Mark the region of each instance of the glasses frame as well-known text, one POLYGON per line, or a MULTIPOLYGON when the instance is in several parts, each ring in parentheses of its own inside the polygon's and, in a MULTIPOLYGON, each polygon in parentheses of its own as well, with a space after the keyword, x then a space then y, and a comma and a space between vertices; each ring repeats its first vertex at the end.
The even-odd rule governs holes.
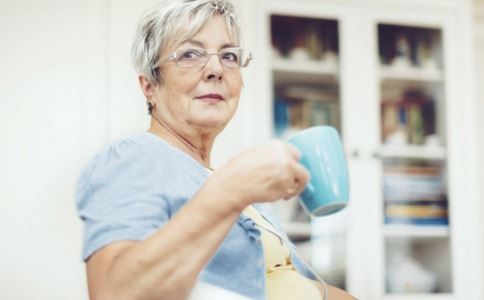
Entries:
POLYGON ((175 61, 176 66, 180 68, 189 69, 204 68, 207 64, 211 57, 211 56, 216 55, 219 59, 221 65, 230 69, 238 69, 247 67, 253 58, 253 54, 249 51, 243 48, 237 47, 233 47, 221 49, 219 52, 208 52, 206 49, 194 47, 192 48, 188 47, 184 48, 179 48, 172 52, 167 57, 163 59, 156 65, 154 69, 158 69, 162 65, 170 61, 175 61), (199 66, 190 67, 186 67, 180 66, 176 60, 178 59, 177 52, 183 49, 188 49, 203 50, 206 54, 206 58, 203 64, 199 66), (235 49, 239 50, 248 51, 248 55, 247 60, 245 64, 235 67, 227 66, 223 61, 221 57, 221 53, 231 49, 235 49))

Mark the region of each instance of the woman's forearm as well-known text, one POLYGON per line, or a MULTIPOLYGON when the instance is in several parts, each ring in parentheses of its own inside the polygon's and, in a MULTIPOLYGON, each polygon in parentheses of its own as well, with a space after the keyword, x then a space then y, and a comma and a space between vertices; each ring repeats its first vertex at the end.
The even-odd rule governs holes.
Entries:
POLYGON ((334 286, 328 285, 327 283, 327 289, 324 288, 323 284, 317 281, 313 281, 320 291, 321 295, 322 295, 322 299, 333 300, 357 300, 353 296, 346 292, 334 286), (324 299, 326 291, 327 293, 326 299, 325 297, 324 299))
POLYGON ((146 240, 135 244, 116 258, 107 274, 111 291, 116 294, 116 299, 141 299, 145 300, 154 299, 182 299, 187 297, 200 272, 218 248, 238 217, 242 208, 235 204, 237 199, 228 199, 231 193, 223 193, 212 184, 204 186, 165 226, 146 240))

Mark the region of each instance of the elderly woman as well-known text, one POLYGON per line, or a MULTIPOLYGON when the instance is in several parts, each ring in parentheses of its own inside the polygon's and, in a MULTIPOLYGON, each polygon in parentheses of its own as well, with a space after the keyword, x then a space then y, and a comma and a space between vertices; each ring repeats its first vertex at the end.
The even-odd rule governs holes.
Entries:
POLYGON ((249 65, 251 54, 239 46, 239 29, 233 7, 228 1, 202 0, 166 0, 142 18, 133 44, 133 61, 139 76, 139 83, 147 101, 151 122, 148 132, 132 135, 109 146, 91 160, 80 175, 77 193, 77 208, 85 226, 83 258, 86 262, 89 293, 92 300, 157 299, 186 299, 197 281, 209 283, 254 299, 354 299, 341 290, 326 286, 299 256, 280 226, 260 204, 289 198, 303 191, 309 175, 298 162, 300 153, 292 146, 278 141, 243 152, 215 171, 211 168, 210 155, 215 138, 232 118, 238 103, 243 82, 240 68, 249 65))

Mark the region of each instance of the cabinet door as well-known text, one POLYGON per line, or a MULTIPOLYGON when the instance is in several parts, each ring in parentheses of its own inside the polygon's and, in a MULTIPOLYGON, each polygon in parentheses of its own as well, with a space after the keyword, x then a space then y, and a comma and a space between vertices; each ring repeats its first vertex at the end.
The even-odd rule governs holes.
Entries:
POLYGON ((382 22, 377 24, 379 57, 380 61, 380 132, 381 142, 380 155, 383 174, 381 182, 382 191, 385 294, 424 293, 453 293, 451 240, 449 202, 454 200, 449 197, 447 174, 447 148, 445 91, 443 49, 443 30, 438 27, 427 27, 403 25, 382 22))
POLYGON ((361 299, 479 299, 479 239, 472 233, 479 224, 475 211, 478 206, 476 156, 472 83, 468 7, 460 2, 376 1, 323 1, 267 0, 248 3, 246 10, 259 16, 252 26, 258 85, 249 91, 266 100, 256 107, 266 137, 287 138, 295 129, 315 125, 314 120, 337 127, 346 149, 350 176, 350 204, 344 213, 321 219, 309 225, 303 214, 293 214, 299 209, 295 201, 286 204, 290 207, 275 208, 286 224, 294 241, 302 241, 301 248, 306 249, 308 258, 325 279, 347 289, 361 299), (318 109, 306 108, 317 104, 322 95, 338 108, 337 121, 328 121, 328 113, 315 113, 318 109), (411 286, 403 274, 420 274, 418 286, 411 286), (345 270, 329 274, 326 270, 336 269, 343 256, 345 270), (323 28, 328 32, 311 35, 312 27, 323 28), (343 255, 336 257, 332 253, 335 248, 343 255), (336 229, 330 227, 340 222, 336 229))
POLYGON ((372 246, 379 255, 377 275, 371 286, 371 293, 374 298, 423 299, 437 296, 447 299, 470 299, 464 286, 466 266, 462 254, 466 252, 461 243, 465 240, 464 227, 473 223, 465 217, 465 196, 456 192, 464 190, 465 182, 457 176, 461 167, 467 166, 467 170, 472 173, 471 167, 464 153, 456 155, 461 141, 455 131, 458 127, 461 135, 468 129, 461 119, 470 111, 465 112, 467 92, 463 89, 468 72, 460 66, 466 63, 466 52, 455 45, 465 45, 465 35, 458 36, 457 17, 423 9, 419 12, 383 10, 374 10, 372 17, 376 46, 376 66, 377 72, 375 89, 378 102, 377 106, 379 125, 373 135, 379 137, 375 153, 378 164, 373 166, 379 175, 378 193, 372 196, 378 200, 373 209, 378 212, 379 228, 373 229, 380 234, 372 246), (459 69, 464 78, 456 76, 459 69))

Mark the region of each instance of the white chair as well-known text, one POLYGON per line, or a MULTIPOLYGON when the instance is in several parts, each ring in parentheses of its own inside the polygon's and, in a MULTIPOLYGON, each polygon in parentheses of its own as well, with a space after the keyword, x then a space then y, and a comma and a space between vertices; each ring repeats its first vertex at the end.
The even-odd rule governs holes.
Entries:
POLYGON ((192 292, 189 300, 219 300, 217 299, 224 300, 249 300, 251 299, 241 295, 225 289, 206 283, 202 282, 198 282, 192 292))

